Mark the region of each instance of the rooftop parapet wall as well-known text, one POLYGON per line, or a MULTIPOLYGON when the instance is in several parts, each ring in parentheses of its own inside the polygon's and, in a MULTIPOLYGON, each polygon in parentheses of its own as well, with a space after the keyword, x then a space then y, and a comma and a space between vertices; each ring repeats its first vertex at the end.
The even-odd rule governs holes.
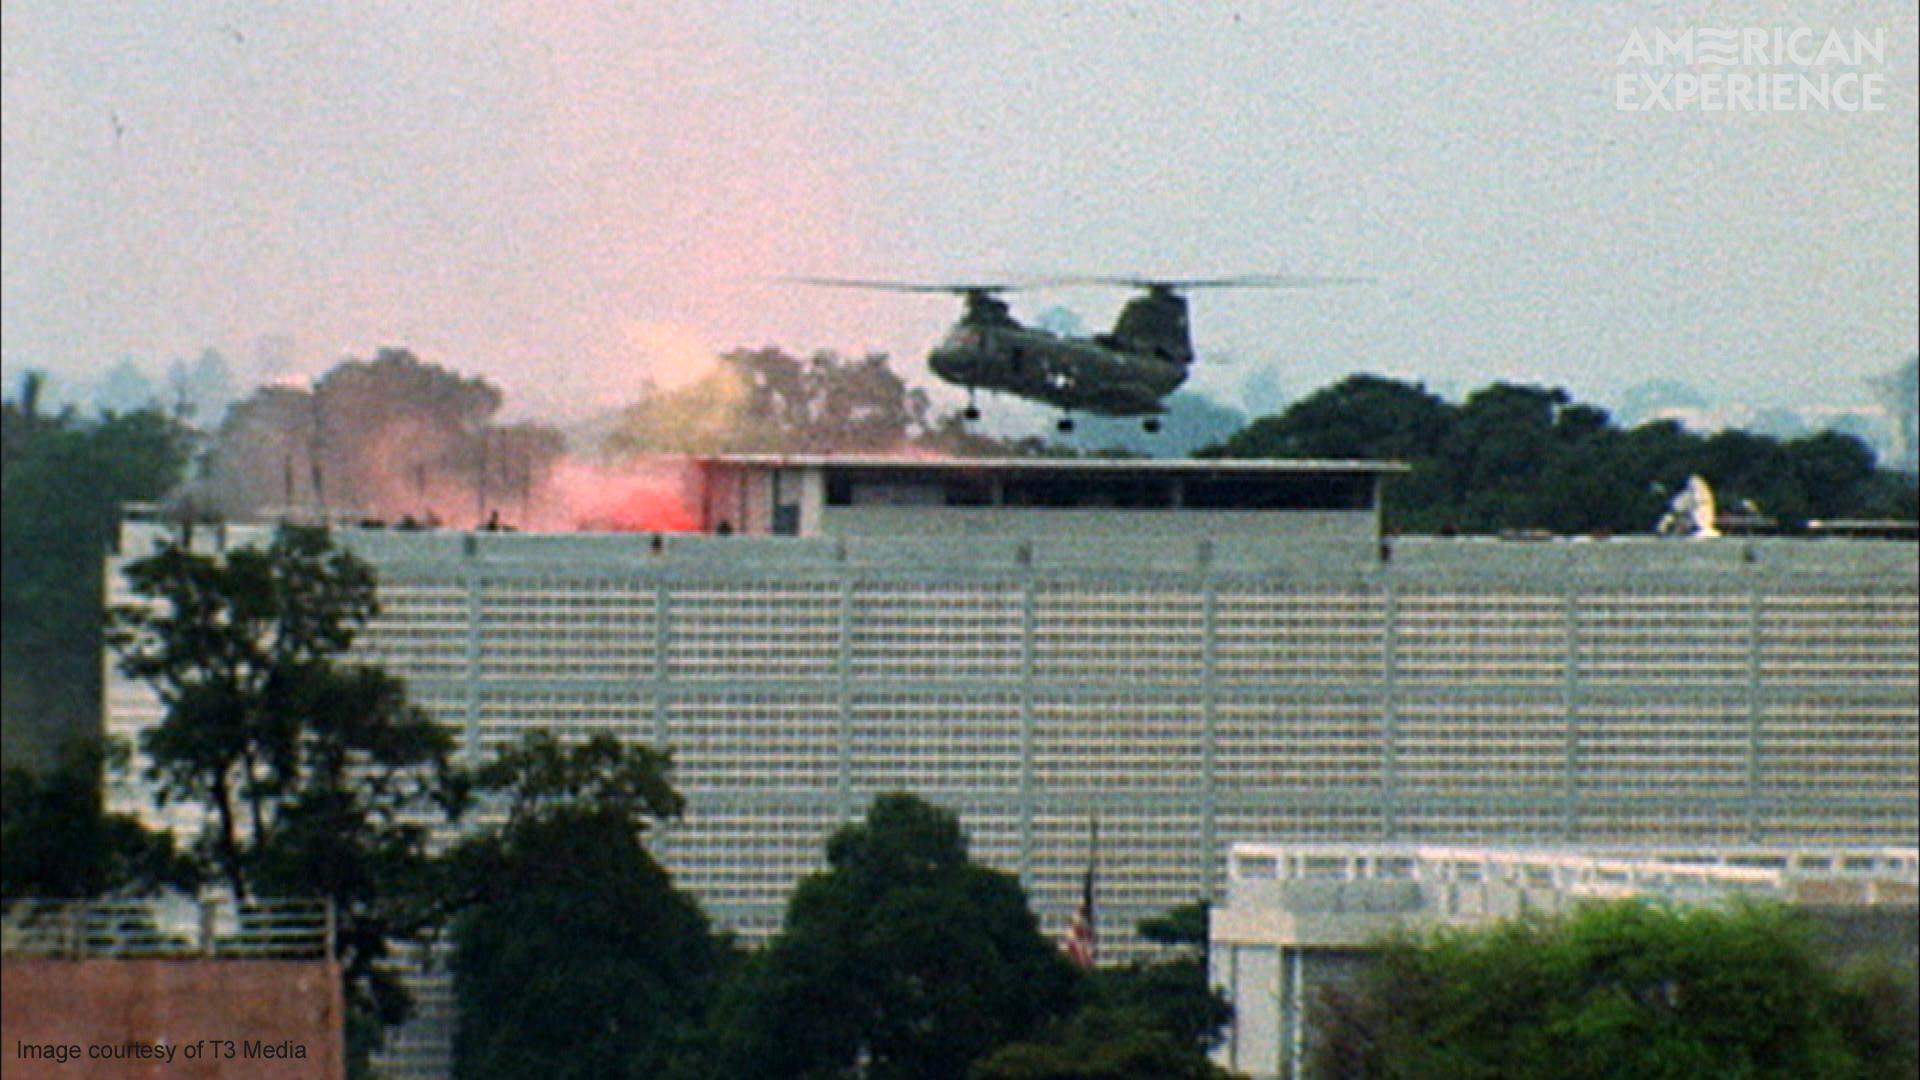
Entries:
POLYGON ((237 904, 227 900, 168 897, 70 901, 24 898, 9 902, 0 923, 0 949, 7 957, 122 958, 166 958, 331 959, 335 928, 332 904, 322 899, 263 899, 237 904))
MULTIPOLYGON (((1123 520, 1089 511, 1055 511, 1054 525, 1026 534, 980 536, 938 527, 905 511, 894 530, 808 538, 629 533, 525 533, 336 528, 340 543, 377 564, 460 572, 475 566, 564 568, 570 573, 647 571, 684 575, 713 569, 766 571, 926 565, 965 572, 1120 567, 1190 575, 1205 572, 1369 583, 1455 583, 1464 587, 1524 584, 1546 590, 1639 586, 1719 591, 1868 578, 1879 587, 1912 588, 1920 584, 1920 564, 1913 544, 1873 540, 1778 538, 1727 538, 1705 541, 1645 537, 1531 541, 1488 538, 1395 537, 1379 542, 1355 537, 1341 524, 1268 531, 1259 522, 1275 515, 1192 515, 1173 528, 1133 529, 1123 520), (1230 519, 1233 527, 1208 528, 1214 516, 1230 519)), ((268 542, 272 524, 194 527, 190 544, 204 553, 268 542)), ((128 521, 122 527, 118 553, 124 558, 140 558, 185 535, 177 527, 149 521, 128 521)))

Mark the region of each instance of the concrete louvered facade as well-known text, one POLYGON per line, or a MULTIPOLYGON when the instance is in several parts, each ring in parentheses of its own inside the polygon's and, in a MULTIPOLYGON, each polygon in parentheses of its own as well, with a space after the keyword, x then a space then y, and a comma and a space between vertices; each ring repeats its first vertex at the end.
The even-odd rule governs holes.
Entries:
MULTIPOLYGON (((1920 605, 1911 543, 1781 539, 1546 541, 1379 537, 1379 467, 1356 463, 943 463, 739 458, 706 463, 704 520, 734 535, 526 534, 339 529, 338 538, 377 567, 383 612, 357 649, 407 679, 415 699, 460 733, 470 754, 535 728, 569 735, 605 731, 670 747, 689 814, 657 839, 659 854, 720 923, 755 941, 776 930, 789 887, 821 863, 824 837, 881 791, 912 790, 961 813, 977 857, 1021 876, 1044 926, 1057 933, 1075 905, 1091 819, 1099 818, 1099 920, 1105 959, 1131 953, 1136 920, 1219 889, 1231 843, 1300 841, 1660 845, 1914 844, 1920 837, 1920 605)), ((152 697, 116 677, 110 686, 109 729, 130 736, 157 717, 152 697)), ((149 551, 169 530, 136 522, 125 527, 119 560, 149 551)), ((264 528, 198 531, 202 547, 264 539, 264 528)), ((122 805, 146 805, 141 791, 119 787, 122 805)))

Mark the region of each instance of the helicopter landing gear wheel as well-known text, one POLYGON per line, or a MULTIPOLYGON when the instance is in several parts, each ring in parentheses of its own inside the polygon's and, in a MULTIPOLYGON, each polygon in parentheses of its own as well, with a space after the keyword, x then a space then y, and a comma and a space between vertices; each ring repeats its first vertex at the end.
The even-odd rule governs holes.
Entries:
POLYGON ((1075 429, 1074 419, 1070 416, 1063 416, 1057 421, 1056 428, 1057 432, 1064 435, 1073 433, 1075 429))
POLYGON ((1149 434, 1153 434, 1158 433, 1161 429, 1161 422, 1159 418, 1155 417, 1149 417, 1144 419, 1142 425, 1145 432, 1149 434))
POLYGON ((962 410, 962 419, 969 422, 978 421, 981 415, 980 411, 974 404, 970 403, 962 410))

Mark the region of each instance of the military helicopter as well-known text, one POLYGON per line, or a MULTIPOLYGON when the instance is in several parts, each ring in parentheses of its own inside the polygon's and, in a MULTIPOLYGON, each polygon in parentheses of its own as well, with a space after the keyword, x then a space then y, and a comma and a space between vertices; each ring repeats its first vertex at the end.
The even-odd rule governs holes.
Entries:
POLYGON ((1368 283, 1368 278, 1257 275, 1206 279, 1161 279, 1134 277, 1054 278, 1022 283, 922 283, 807 277, 784 280, 816 286, 959 295, 966 306, 960 319, 929 355, 929 367, 938 377, 968 390, 965 420, 980 419, 974 393, 981 389, 1002 392, 1063 409, 1057 430, 1070 434, 1075 410, 1110 416, 1142 416, 1145 431, 1158 432, 1166 398, 1187 379, 1194 356, 1184 290, 1203 288, 1299 288, 1368 283), (1071 285, 1107 285, 1145 290, 1125 304, 1111 331, 1085 338, 1062 335, 1016 322, 1001 296, 1010 292, 1071 285))

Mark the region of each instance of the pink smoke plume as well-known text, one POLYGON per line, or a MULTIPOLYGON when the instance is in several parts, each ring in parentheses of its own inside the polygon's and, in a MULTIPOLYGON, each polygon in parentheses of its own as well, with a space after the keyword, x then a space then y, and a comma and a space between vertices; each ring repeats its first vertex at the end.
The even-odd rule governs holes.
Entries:
POLYGON ((636 458, 619 464, 595 464, 568 458, 555 464, 524 527, 539 531, 694 532, 703 530, 699 467, 687 457, 661 457, 636 458))

